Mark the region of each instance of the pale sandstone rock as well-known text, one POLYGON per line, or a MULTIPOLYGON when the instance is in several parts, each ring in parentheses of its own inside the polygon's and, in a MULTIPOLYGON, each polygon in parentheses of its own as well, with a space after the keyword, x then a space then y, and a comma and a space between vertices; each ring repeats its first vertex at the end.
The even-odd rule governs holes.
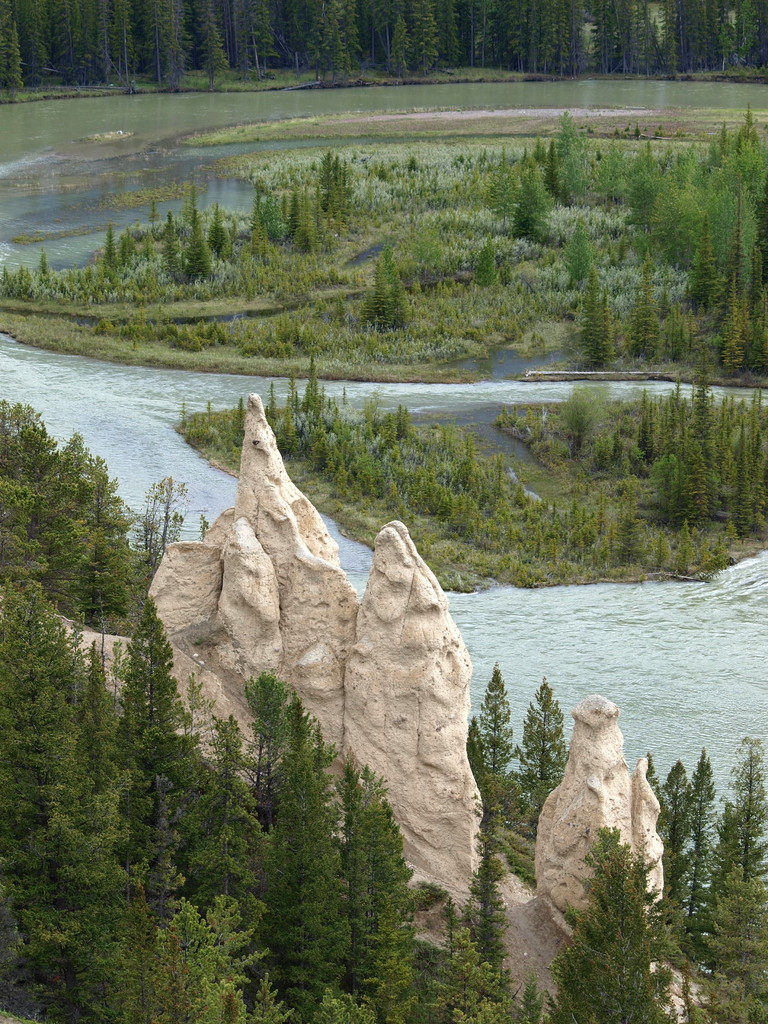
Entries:
POLYGON ((309 711, 318 718, 325 740, 386 778, 393 808, 404 835, 406 854, 418 877, 443 884, 455 897, 465 898, 474 867, 480 798, 465 755, 471 662, 438 582, 418 554, 404 525, 392 522, 379 533, 371 575, 359 615, 357 594, 339 565, 338 550, 319 514, 288 476, 258 395, 248 399, 241 470, 235 507, 222 514, 199 543, 170 546, 151 590, 174 645, 179 671, 199 673, 219 715, 226 715, 228 701, 240 722, 248 715, 243 695, 243 680, 270 669, 295 688, 309 711))
POLYGON ((188 628, 210 622, 216 616, 222 584, 221 550, 216 546, 197 542, 180 542, 168 546, 150 588, 150 595, 155 601, 159 615, 169 636, 188 628))
POLYGON ((222 549, 226 542, 232 526, 234 522, 234 508, 229 508, 222 512, 206 532, 203 539, 205 543, 222 549))
POLYGON ((346 705, 344 747, 386 779, 391 803, 403 833, 407 858, 418 878, 437 879, 454 894, 463 895, 475 866, 475 850, 480 799, 466 756, 467 723, 471 664, 465 645, 449 613, 447 600, 435 577, 419 555, 404 525, 396 521, 385 526, 377 537, 371 573, 358 616, 357 641, 349 657, 345 678, 346 705))
POLYGON ((539 819, 536 849, 536 868, 537 890, 562 911, 569 905, 582 909, 586 903, 583 883, 589 872, 584 860, 601 827, 617 828, 623 841, 637 851, 642 850, 651 867, 649 882, 651 888, 661 890, 663 883, 661 860, 663 846, 655 828, 660 806, 646 779, 647 760, 641 760, 632 779, 624 759, 622 735, 618 726, 619 708, 601 696, 590 696, 572 711, 575 723, 563 782, 547 797, 539 819))
POLYGON ((277 581, 272 561, 264 550, 246 519, 240 517, 232 524, 222 552, 223 580, 218 606, 218 623, 223 632, 218 648, 222 661, 245 676, 279 669, 282 658, 282 642, 280 632, 280 607, 277 581))
MULTIPOLYGON (((307 709, 318 718, 325 740, 341 750, 343 735, 345 662, 354 640, 358 603, 357 594, 339 565, 337 543, 331 538, 319 513, 289 478, 258 394, 249 396, 240 473, 234 516, 247 520, 273 565, 279 596, 279 624, 282 652, 277 674, 298 690, 307 709)), ((253 674, 257 674, 260 653, 256 651, 251 661, 253 674)))

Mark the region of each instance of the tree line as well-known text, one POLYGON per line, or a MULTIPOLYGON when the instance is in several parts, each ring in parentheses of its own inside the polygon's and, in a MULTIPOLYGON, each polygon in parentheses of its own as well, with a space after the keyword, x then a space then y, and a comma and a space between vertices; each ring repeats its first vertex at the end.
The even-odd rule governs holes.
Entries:
POLYGON ((523 72, 569 75, 585 72, 651 74, 765 65, 768 58, 768 21, 763 1, 737 0, 731 5, 675 0, 609 3, 599 0, 414 0, 396 3, 381 0, 159 0, 4 0, 0 5, 0 84, 10 90, 56 78, 69 86, 116 82, 130 91, 140 75, 173 91, 180 89, 186 70, 204 70, 213 89, 219 72, 230 69, 244 78, 265 76, 270 66, 300 69, 342 80, 373 66, 400 77, 410 70, 425 75, 439 66, 503 67, 523 72))

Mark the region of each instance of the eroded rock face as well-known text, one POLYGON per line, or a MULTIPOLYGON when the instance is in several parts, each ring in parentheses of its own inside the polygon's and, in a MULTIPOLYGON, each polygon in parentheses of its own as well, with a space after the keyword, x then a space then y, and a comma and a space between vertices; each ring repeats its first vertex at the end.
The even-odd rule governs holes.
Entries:
POLYGON ((370 578, 362 605, 340 566, 337 547, 315 508, 289 479, 258 395, 248 401, 241 469, 235 508, 225 511, 207 532, 203 543, 170 545, 150 590, 178 654, 218 681, 217 710, 230 698, 242 718, 244 679, 272 670, 296 689, 308 710, 318 718, 324 737, 342 753, 350 753, 387 780, 390 799, 404 836, 406 856, 419 877, 443 884, 456 897, 465 897, 474 866, 479 796, 465 755, 471 662, 438 582, 419 555, 403 523, 390 523, 379 534, 370 578))
POLYGON ((191 626, 210 622, 216 618, 222 585, 222 573, 221 554, 219 547, 207 543, 181 542, 169 546, 164 555, 153 580, 150 592, 158 607, 159 613, 169 636, 180 632, 191 626))
POLYGON ((623 738, 618 726, 619 708, 601 696, 589 696, 572 711, 575 722, 564 779, 546 800, 539 819, 536 849, 536 875, 538 892, 546 896, 563 912, 568 905, 582 909, 586 902, 583 882, 590 872, 583 860, 603 827, 619 829, 622 841, 644 854, 650 866, 649 887, 661 891, 663 884, 661 858, 663 846, 655 828, 660 806, 647 781, 647 759, 641 759, 632 778, 623 755, 623 738))
POLYGON ((387 781, 389 797, 406 841, 410 862, 419 878, 439 878, 454 892, 462 890, 475 867, 475 847, 480 799, 465 753, 471 664, 467 650, 448 610, 448 603, 437 580, 418 553, 404 524, 392 521, 378 534, 371 572, 358 617, 356 642, 346 667, 344 745, 387 781))

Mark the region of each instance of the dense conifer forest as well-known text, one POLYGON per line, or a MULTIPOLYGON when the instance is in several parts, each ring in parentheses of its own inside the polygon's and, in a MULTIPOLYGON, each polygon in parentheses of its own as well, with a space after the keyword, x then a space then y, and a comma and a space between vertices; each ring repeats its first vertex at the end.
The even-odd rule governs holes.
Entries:
MULTIPOLYGON (((317 1024, 536 1024, 613 1019, 611 1013, 654 1024, 669 1017, 669 965, 679 973, 688 1022, 747 1024, 765 1014, 768 935, 768 800, 764 745, 754 737, 740 743, 723 804, 718 805, 706 750, 690 775, 678 761, 663 780, 648 772, 663 807, 658 829, 665 842, 665 893, 658 904, 646 894, 646 866, 609 830, 595 839, 587 908, 571 917, 573 941, 552 964, 557 990, 548 998, 533 979, 513 985, 504 961, 506 924, 502 888, 509 869, 532 883, 531 859, 539 810, 565 767, 564 717, 552 686, 544 679, 520 724, 513 724, 506 684, 497 665, 469 731, 467 753, 483 797, 478 868, 465 905, 456 907, 435 885, 413 886, 384 785, 364 765, 339 761, 292 690, 268 672, 244 683, 252 727, 215 717, 193 676, 181 692, 172 672, 172 650, 146 588, 165 544, 177 536, 184 495, 170 479, 151 487, 143 510, 132 514, 116 496, 116 485, 78 437, 58 445, 29 406, 0 405, 0 577, 0 1009, 63 1024, 317 1024), (131 638, 107 661, 98 642, 86 649, 60 611, 77 620, 121 629, 131 638)), ((646 436, 660 438, 667 413, 684 430, 679 397, 640 410, 646 436)), ((732 406, 710 424, 713 444, 723 429, 761 421, 755 405, 738 413, 732 406)), ((403 411, 381 421, 381 437, 402 435, 405 450, 414 430, 403 411)), ((344 427, 313 381, 302 402, 344 427)), ((307 411, 289 404, 279 417, 284 444, 307 411)), ((693 408, 707 418, 713 414, 703 387, 693 408)))
POLYGON ((618 4, 597 0, 413 0, 397 3, 383 0, 181 0, 2 0, 0 7, 0 85, 11 91, 53 80, 73 86, 113 83, 131 91, 140 77, 172 91, 180 89, 187 70, 203 70, 211 89, 220 73, 228 68, 244 79, 267 76, 270 68, 308 69, 335 82, 360 74, 361 69, 377 68, 394 77, 412 72, 424 76, 439 66, 499 67, 533 74, 570 75, 589 72, 650 75, 764 66, 768 60, 768 14, 762 1, 736 0, 735 5, 687 0, 622 0, 618 4))

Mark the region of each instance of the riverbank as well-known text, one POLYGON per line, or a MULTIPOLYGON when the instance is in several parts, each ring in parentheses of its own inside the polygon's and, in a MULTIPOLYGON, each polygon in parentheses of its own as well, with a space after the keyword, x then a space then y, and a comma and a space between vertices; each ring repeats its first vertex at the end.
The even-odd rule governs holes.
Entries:
MULTIPOLYGON (((310 357, 270 358, 241 354, 235 349, 208 348, 197 352, 172 348, 160 342, 134 342, 109 334, 99 334, 75 322, 53 316, 32 318, 5 313, 0 309, 0 330, 22 344, 67 355, 82 356, 120 365, 182 370, 200 373, 220 373, 250 376, 307 378, 310 371, 310 357)), ((324 380, 339 381, 347 380, 375 383, 472 383, 482 379, 481 374, 455 367, 371 364, 366 366, 353 365, 334 358, 318 357, 315 362, 318 376, 324 380)))
MULTIPOLYGON (((361 411, 325 397, 313 376, 302 394, 291 385, 286 406, 279 408, 271 393, 265 409, 292 477, 319 509, 339 523, 346 536, 372 547, 381 524, 396 518, 406 522, 421 553, 446 590, 467 591, 503 584, 534 588, 565 584, 675 580, 690 582, 708 579, 730 563, 757 553, 765 543, 764 531, 749 524, 729 506, 730 477, 712 497, 713 507, 722 510, 713 520, 680 518, 657 487, 658 472, 653 466, 629 461, 638 444, 630 436, 648 405, 646 399, 628 405, 591 396, 587 410, 578 393, 559 406, 519 406, 499 418, 497 440, 486 431, 411 417, 405 408, 386 413, 372 400, 361 411), (527 459, 511 458, 502 431, 511 431, 529 450, 527 459), (580 409, 592 418, 582 441, 571 436, 580 409)), ((233 409, 182 414, 178 432, 216 467, 237 474, 242 443, 243 406, 233 409)), ((685 419, 691 403, 672 394, 666 399, 685 419)))
POLYGON ((127 86, 116 83, 70 86, 52 84, 18 89, 14 94, 0 93, 0 105, 50 100, 102 98, 106 96, 145 95, 158 93, 172 97, 190 93, 221 93, 268 92, 304 89, 335 90, 368 87, 394 88, 415 85, 445 85, 513 83, 601 81, 617 81, 702 82, 763 85, 768 83, 768 75, 763 68, 737 68, 719 71, 683 72, 651 76, 587 73, 573 76, 513 71, 501 68, 481 67, 458 67, 435 70, 426 75, 408 73, 400 77, 393 77, 375 69, 369 69, 343 79, 334 80, 320 79, 311 71, 296 72, 285 68, 267 71, 263 78, 243 78, 239 72, 218 73, 215 88, 211 91, 207 71, 189 72, 183 75, 178 89, 172 91, 152 80, 134 80, 127 86))
MULTIPOLYGON (((310 376, 311 357, 271 358, 240 354, 236 349, 215 347, 196 352, 171 347, 161 342, 129 341, 113 333, 96 333, 93 328, 77 321, 76 314, 66 318, 57 315, 53 310, 31 316, 20 314, 18 304, 5 305, 0 301, 0 330, 21 344, 66 355, 82 356, 120 365, 261 377, 306 379, 310 376)), ((489 380, 488 374, 465 366, 443 365, 370 364, 362 366, 320 356, 315 358, 315 370, 320 380, 376 383, 469 384, 489 380)), ((544 382, 632 382, 693 384, 696 376, 696 367, 677 365, 658 369, 601 371, 527 369, 523 372, 506 374, 496 379, 532 384, 544 382)), ((713 373, 711 383, 718 386, 743 389, 768 388, 768 378, 745 374, 731 377, 713 373)), ((542 352, 528 335, 508 350, 523 358, 529 357, 533 365, 542 358, 542 352)), ((203 314, 215 318, 223 306, 215 301, 203 314)), ((251 315, 263 307, 254 303, 244 315, 251 315)), ((501 350, 479 353, 478 362, 501 350)), ((187 315, 193 323, 196 318, 188 308, 187 315)))

